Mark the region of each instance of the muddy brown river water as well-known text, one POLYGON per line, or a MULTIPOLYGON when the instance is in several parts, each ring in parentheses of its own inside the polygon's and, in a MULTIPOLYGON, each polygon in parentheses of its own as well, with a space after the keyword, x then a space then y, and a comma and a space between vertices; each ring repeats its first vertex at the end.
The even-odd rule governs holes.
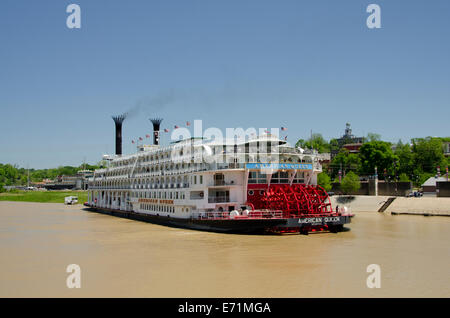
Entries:
POLYGON ((450 297, 450 217, 396 216, 381 213, 353 211, 356 215, 349 226, 351 230, 335 234, 327 233, 304 235, 270 236, 221 234, 165 227, 86 211, 80 206, 14 202, 0 202, 0 297, 450 297), (78 264, 81 269, 81 289, 69 289, 66 285, 67 274, 66 267, 70 264, 78 264), (381 269, 381 288, 369 289, 366 284, 367 275, 366 269, 369 264, 379 264, 381 269))

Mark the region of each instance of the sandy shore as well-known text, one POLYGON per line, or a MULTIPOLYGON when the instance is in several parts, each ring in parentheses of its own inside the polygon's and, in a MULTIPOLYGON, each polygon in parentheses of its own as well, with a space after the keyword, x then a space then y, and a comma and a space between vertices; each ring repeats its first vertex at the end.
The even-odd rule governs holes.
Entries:
MULTIPOLYGON (((432 215, 446 215, 450 216, 450 198, 424 197, 412 198, 402 197, 396 197, 395 199, 383 213, 402 213, 417 214, 421 215, 425 214, 432 215)), ((338 196, 333 196, 331 199, 333 207, 340 206, 346 206, 350 208, 351 212, 356 214, 359 212, 377 212, 390 197, 388 196, 354 196, 354 199, 348 202, 342 201, 343 198, 338 196)))
POLYGON ((409 198, 401 197, 394 200, 392 204, 387 208, 386 212, 406 213, 413 214, 443 215, 450 216, 450 198, 421 197, 419 198, 409 198))

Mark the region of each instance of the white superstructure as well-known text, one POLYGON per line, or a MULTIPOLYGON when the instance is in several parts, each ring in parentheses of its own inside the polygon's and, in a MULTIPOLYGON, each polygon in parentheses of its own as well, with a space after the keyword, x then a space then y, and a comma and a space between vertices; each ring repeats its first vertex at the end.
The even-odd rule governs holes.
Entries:
POLYGON ((167 146, 139 146, 136 154, 106 156, 107 167, 96 171, 89 180, 88 205, 95 207, 178 218, 187 218, 217 211, 245 211, 252 197, 272 184, 284 183, 288 184, 299 183, 317 185, 317 174, 322 172, 318 154, 308 150, 304 151, 290 146, 287 142, 269 134, 251 137, 242 143, 225 141, 221 143, 210 140, 195 138, 179 141, 167 146))

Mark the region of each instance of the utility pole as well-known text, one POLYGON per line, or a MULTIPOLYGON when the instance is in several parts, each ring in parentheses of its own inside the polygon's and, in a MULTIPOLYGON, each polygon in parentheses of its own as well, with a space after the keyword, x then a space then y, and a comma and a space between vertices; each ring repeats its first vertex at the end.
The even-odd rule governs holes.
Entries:
POLYGON ((31 187, 30 186, 30 181, 29 168, 29 164, 27 164, 27 188, 31 187))
POLYGON ((377 166, 375 166, 374 182, 375 192, 375 196, 378 196, 378 173, 377 166))
POLYGON ((398 188, 397 181, 398 183, 397 168, 397 161, 394 161, 394 173, 395 189, 396 194, 398 192, 398 188))

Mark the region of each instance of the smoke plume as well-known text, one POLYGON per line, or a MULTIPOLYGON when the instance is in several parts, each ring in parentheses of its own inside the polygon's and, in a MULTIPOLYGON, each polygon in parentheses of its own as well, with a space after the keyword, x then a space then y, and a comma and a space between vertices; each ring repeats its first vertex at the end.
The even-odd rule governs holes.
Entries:
POLYGON ((167 91, 161 92, 154 96, 149 97, 145 97, 137 101, 135 105, 130 109, 126 112, 127 116, 127 119, 131 119, 140 115, 145 117, 152 116, 157 112, 162 110, 168 105, 176 100, 176 95, 174 90, 167 91))

